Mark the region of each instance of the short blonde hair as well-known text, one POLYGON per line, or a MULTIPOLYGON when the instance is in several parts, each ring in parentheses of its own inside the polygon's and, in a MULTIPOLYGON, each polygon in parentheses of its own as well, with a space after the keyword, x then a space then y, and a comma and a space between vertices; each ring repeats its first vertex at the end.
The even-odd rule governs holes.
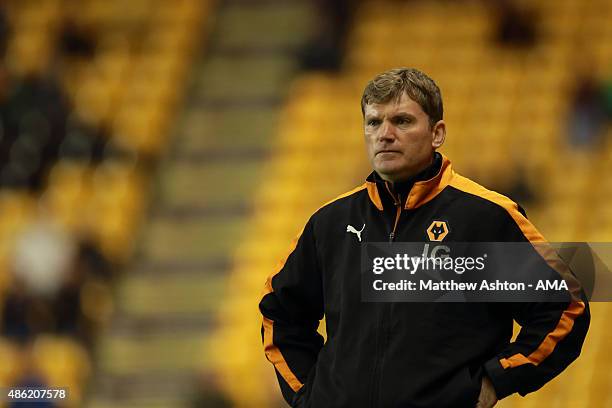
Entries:
POLYGON ((413 100, 418 103, 429 118, 430 126, 434 126, 438 121, 443 119, 443 104, 440 89, 432 79, 422 72, 413 68, 405 68, 403 67, 390 70, 379 74, 370 81, 365 88, 361 101, 362 114, 365 114, 365 105, 372 104, 386 103, 394 99, 397 100, 405 93, 413 100))

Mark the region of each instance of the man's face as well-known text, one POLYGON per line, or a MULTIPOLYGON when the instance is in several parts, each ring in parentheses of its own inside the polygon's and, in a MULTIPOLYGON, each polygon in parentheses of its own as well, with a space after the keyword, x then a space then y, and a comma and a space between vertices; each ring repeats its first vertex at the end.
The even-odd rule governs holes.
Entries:
POLYGON ((367 153, 374 170, 384 179, 393 182, 405 180, 426 168, 431 162, 434 150, 442 145, 445 135, 445 126, 443 121, 439 121, 433 128, 430 127, 428 115, 422 110, 421 106, 404 93, 399 100, 392 100, 387 103, 366 105, 364 109, 364 122, 367 153))

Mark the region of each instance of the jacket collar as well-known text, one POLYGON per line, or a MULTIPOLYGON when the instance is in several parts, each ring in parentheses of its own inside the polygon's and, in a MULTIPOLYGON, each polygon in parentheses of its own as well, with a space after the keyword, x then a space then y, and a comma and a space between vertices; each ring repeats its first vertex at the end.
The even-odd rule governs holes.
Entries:
MULTIPOLYGON (((409 192, 404 204, 404 209, 413 209, 421 206, 435 198, 449 183, 453 173, 451 162, 447 157, 436 151, 433 164, 418 175, 407 182, 404 182, 400 189, 404 189, 409 192)), ((383 201, 389 201, 380 197, 387 197, 391 199, 388 183, 381 179, 376 172, 372 172, 368 177, 366 181, 366 185, 369 197, 373 204, 381 211, 384 210, 383 201)))

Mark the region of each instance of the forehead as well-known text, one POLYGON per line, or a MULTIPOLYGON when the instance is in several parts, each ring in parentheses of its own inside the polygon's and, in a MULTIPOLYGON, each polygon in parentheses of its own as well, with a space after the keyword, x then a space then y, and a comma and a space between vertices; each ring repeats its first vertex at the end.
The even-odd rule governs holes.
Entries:
POLYGON ((385 116, 403 113, 411 114, 417 116, 426 115, 420 105, 412 99, 404 92, 399 99, 394 98, 384 103, 365 104, 364 111, 365 116, 385 116))

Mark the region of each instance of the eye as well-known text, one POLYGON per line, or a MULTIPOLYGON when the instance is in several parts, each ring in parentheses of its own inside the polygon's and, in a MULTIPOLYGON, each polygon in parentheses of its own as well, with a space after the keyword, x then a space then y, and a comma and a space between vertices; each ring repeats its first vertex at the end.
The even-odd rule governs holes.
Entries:
POLYGON ((380 120, 376 119, 370 119, 369 121, 368 119, 367 125, 370 126, 376 126, 380 124, 380 120))
POLYGON ((401 117, 396 120, 396 124, 400 125, 404 125, 409 124, 412 122, 410 118, 402 117, 401 117))

